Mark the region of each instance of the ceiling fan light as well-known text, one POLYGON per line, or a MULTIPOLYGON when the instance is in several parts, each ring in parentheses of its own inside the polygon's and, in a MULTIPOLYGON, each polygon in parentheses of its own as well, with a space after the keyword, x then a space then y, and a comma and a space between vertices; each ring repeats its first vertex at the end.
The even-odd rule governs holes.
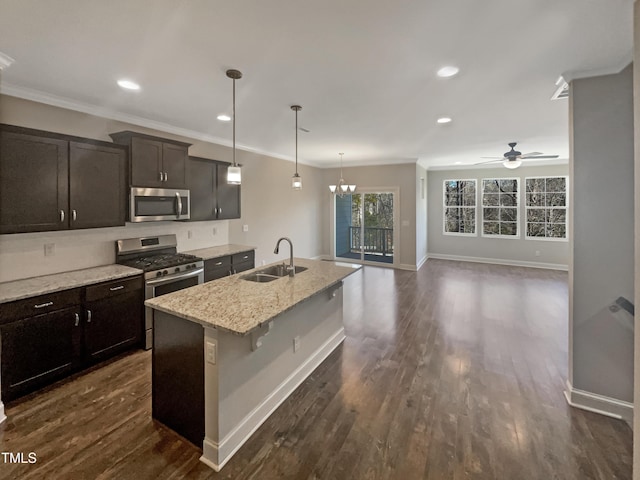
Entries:
POLYGON ((515 169, 521 166, 522 162, 519 158, 514 160, 506 160, 503 162, 503 166, 509 169, 515 169))

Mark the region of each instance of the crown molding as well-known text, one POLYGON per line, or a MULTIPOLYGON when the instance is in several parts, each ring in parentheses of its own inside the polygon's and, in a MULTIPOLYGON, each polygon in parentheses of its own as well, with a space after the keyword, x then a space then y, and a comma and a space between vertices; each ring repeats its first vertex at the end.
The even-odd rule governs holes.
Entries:
POLYGON ((9 56, 1 52, 0 53, 0 72, 4 69, 9 67, 15 60, 9 56))
MULTIPOLYGON (((108 108, 55 95, 42 91, 4 83, 0 87, 0 94, 11 96, 91 115, 156 130, 163 132, 232 148, 232 141, 201 132, 134 115, 124 113, 108 108)), ((241 144, 236 143, 237 149, 261 155, 268 156, 287 161, 294 162, 295 158, 241 144)), ((298 158, 298 163, 319 168, 326 168, 324 165, 298 158)))
POLYGON ((620 58, 617 62, 607 67, 595 69, 579 71, 572 71, 563 73, 562 76, 567 83, 571 83, 571 81, 578 79, 617 74, 627 67, 633 60, 633 49, 630 49, 627 53, 620 58))

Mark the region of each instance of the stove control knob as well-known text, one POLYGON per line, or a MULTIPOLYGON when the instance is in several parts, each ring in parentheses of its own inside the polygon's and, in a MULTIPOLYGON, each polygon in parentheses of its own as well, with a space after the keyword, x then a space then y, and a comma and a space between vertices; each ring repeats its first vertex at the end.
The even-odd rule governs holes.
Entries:
POLYGON ((158 277, 162 276, 162 272, 159 271, 156 273, 156 277, 158 277))
POLYGON ((191 267, 191 265, 185 265, 185 270, 189 270, 191 267))
POLYGON ((163 276, 168 274, 168 271, 166 270, 165 269, 162 273, 163 276))
POLYGON ((180 271, 180 268, 178 267, 176 267, 174 271, 175 273, 176 271, 176 273, 180 271))
POLYGON ((194 268, 196 268, 196 264, 192 264, 191 267, 192 268, 196 269, 194 268))

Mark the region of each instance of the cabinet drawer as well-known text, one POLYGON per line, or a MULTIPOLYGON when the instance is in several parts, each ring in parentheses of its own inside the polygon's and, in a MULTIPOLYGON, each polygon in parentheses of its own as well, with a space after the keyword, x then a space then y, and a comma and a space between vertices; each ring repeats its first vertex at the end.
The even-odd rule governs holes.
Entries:
POLYGON ((209 259, 204 262, 205 266, 205 270, 211 269, 226 268, 230 267, 231 263, 231 256, 225 256, 221 257, 209 259))
POLYGON ((0 325, 24 318, 51 312, 81 303, 81 289, 77 288, 53 293, 7 303, 0 305, 0 325))
POLYGON ((254 268, 254 262, 252 261, 247 261, 239 263, 234 263, 233 268, 234 273, 238 273, 246 271, 254 268))
POLYGON ((134 277, 121 279, 86 287, 86 301, 94 301, 130 292, 141 289, 143 285, 142 280, 142 276, 138 276, 134 277))
POLYGON ((243 252, 237 254, 233 254, 232 261, 235 267, 235 265, 240 263, 249 262, 253 263, 255 259, 255 251, 251 251, 243 252))

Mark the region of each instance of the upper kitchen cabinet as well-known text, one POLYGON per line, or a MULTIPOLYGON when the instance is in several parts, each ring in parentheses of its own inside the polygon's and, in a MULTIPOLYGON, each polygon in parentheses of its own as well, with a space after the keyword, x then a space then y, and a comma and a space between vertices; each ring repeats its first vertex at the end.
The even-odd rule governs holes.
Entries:
POLYGON ((191 144, 161 138, 130 131, 122 131, 110 135, 115 143, 126 145, 130 148, 130 186, 184 189, 187 188, 189 175, 188 148, 191 144))
POLYGON ((0 233, 21 233, 124 225, 126 212, 126 171, 127 153, 125 148, 108 143, 8 125, 0 125, 0 233))
POLYGON ((189 157, 190 175, 188 185, 191 197, 191 221, 214 220, 240 218, 240 211, 241 191, 239 185, 229 185, 226 181, 227 170, 230 164, 223 162, 197 157, 189 157))

